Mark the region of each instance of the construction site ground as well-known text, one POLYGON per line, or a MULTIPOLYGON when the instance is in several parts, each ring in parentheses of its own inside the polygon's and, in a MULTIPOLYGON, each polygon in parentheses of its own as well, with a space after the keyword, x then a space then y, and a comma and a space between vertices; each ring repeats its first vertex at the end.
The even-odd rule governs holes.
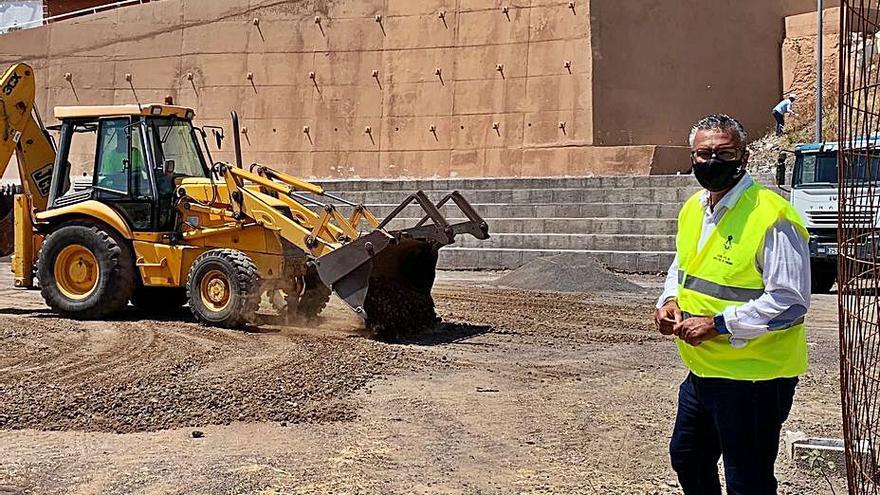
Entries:
MULTIPOLYGON (((197 326, 185 312, 160 321, 132 310, 116 321, 86 322, 61 319, 48 312, 38 292, 13 290, 8 263, 0 264, 0 484, 0 493, 80 494, 183 493, 347 494, 436 493, 448 494, 575 493, 598 494, 680 494, 666 450, 674 416, 677 386, 685 375, 670 339, 657 334, 652 325, 653 300, 663 279, 658 276, 629 277, 650 290, 640 294, 569 294, 492 288, 493 273, 442 273, 434 292, 443 325, 400 344, 373 341, 359 329, 359 320, 335 301, 318 323, 278 327, 269 321, 247 333, 197 326)), ((814 295, 809 322, 810 371, 801 379, 793 411, 784 429, 802 431, 811 436, 840 436, 840 422, 835 295, 814 295)), ((798 469, 781 451, 776 467, 784 494, 832 493, 822 472, 798 469)), ((829 475, 837 493, 843 493, 839 478, 829 475)))

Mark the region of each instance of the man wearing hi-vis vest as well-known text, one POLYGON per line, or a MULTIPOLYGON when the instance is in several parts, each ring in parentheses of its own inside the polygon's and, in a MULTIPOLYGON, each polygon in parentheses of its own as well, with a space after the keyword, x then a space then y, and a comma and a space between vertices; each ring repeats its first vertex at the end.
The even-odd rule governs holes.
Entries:
POLYGON ((799 375, 807 370, 807 351, 804 322, 810 299, 810 275, 808 235, 798 214, 784 198, 756 183, 745 170, 748 159, 746 132, 738 121, 726 115, 709 115, 695 124, 689 136, 693 174, 704 190, 687 199, 679 214, 675 258, 669 269, 663 293, 658 301, 655 322, 661 333, 674 336, 679 353, 689 372, 679 389, 678 408, 669 448, 672 466, 686 495, 722 494, 717 465, 720 456, 723 460, 728 495, 777 494, 777 483, 774 472, 781 428, 789 413, 799 375))

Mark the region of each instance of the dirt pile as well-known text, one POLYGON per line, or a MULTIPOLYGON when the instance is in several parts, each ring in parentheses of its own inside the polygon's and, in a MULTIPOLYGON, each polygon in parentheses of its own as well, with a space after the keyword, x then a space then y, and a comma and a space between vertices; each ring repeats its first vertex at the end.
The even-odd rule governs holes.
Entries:
POLYGON ((369 293, 364 305, 367 316, 366 327, 372 331, 377 339, 384 342, 399 342, 408 336, 432 329, 439 321, 436 314, 434 302, 430 293, 381 277, 371 278, 369 293), (374 317, 379 314, 379 318, 374 317))
POLYGON ((566 292, 618 292, 641 293, 644 289, 613 273, 592 257, 581 253, 564 253, 558 255, 536 259, 501 277, 496 281, 497 285, 514 288, 532 290, 566 292))

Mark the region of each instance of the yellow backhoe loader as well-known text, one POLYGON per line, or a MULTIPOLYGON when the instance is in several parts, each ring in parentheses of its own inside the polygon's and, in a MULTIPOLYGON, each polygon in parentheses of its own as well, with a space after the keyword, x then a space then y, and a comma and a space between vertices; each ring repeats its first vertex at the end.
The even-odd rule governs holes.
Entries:
MULTIPOLYGON (((194 110, 169 104, 57 107, 54 114, 60 124, 47 130, 34 106, 35 84, 33 69, 24 63, 9 67, 0 80, 0 174, 16 155, 21 185, 0 188, 0 208, 12 206, 12 212, 0 212, 0 228, 14 219, 14 242, 0 232, 0 256, 12 255, 16 287, 39 287, 47 304, 62 316, 100 320, 132 304, 150 313, 188 305, 198 322, 234 329, 250 322, 265 294, 285 317, 314 317, 323 309, 333 291, 383 337, 395 337, 399 332, 436 321, 431 294, 439 249, 463 234, 488 239, 488 226, 460 194, 452 192, 435 205, 421 190, 411 195, 383 221, 376 218, 367 207, 326 192, 324 188, 263 165, 242 166, 237 117, 232 113, 236 164, 213 162, 207 144, 208 132, 193 125, 194 110), (421 206, 425 217, 410 229, 394 231, 384 228, 411 203, 421 206), (439 210, 452 201, 468 220, 451 225, 439 210), (70 177, 74 165, 93 171, 88 181, 70 177), (58 131, 57 142, 49 130, 58 131)), ((214 131, 219 146, 223 132, 214 131)))

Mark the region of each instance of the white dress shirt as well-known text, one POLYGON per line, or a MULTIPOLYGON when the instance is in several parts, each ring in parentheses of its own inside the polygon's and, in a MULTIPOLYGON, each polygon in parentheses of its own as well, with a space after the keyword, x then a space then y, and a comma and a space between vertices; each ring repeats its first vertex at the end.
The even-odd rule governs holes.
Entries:
MULTIPOLYGON (((740 306, 729 306, 722 313, 727 328, 730 333, 732 345, 742 344, 744 340, 756 338, 771 330, 787 327, 797 320, 804 317, 809 307, 811 291, 810 259, 808 242, 798 233, 796 228, 787 220, 780 220, 766 232, 763 249, 756 253, 755 264, 763 279, 764 294, 740 306)), ((698 250, 703 247, 725 213, 736 204, 743 194, 755 181, 747 173, 734 188, 727 192, 712 209, 709 205, 709 194, 706 190, 702 200, 705 210, 698 250)), ((663 292, 657 302, 657 308, 678 295, 678 256, 676 255, 668 271, 663 292)))

